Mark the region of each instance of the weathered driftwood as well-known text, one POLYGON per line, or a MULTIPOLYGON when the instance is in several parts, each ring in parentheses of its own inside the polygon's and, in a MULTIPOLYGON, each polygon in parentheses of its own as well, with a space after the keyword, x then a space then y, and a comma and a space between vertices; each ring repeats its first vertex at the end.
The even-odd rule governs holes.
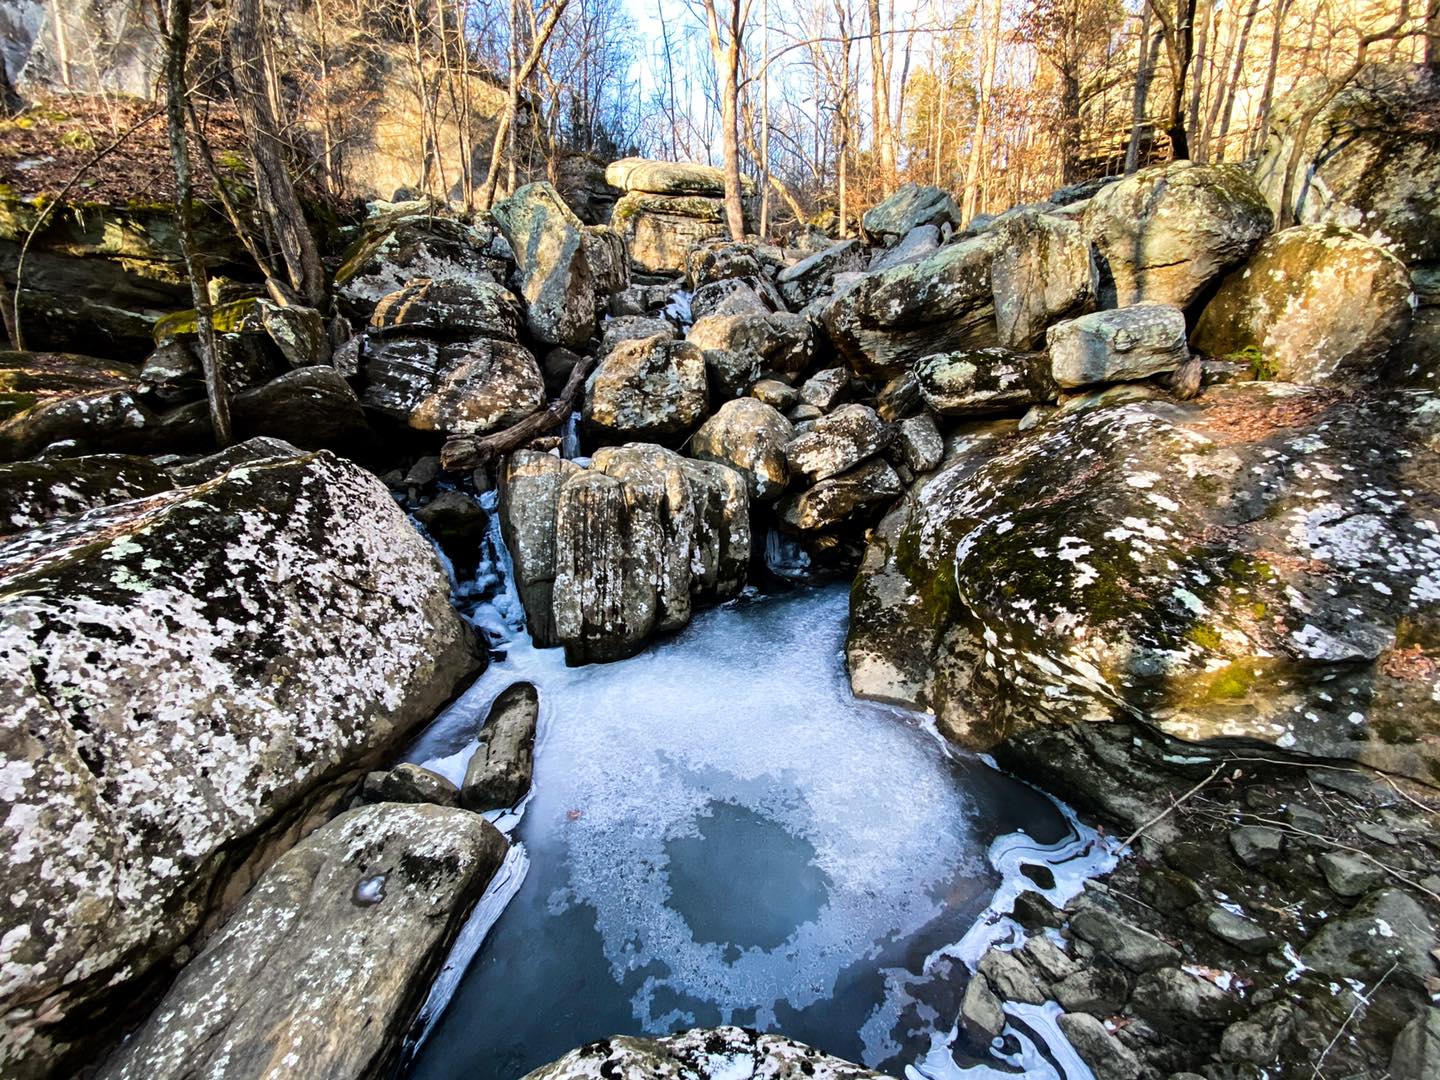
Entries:
POLYGON ((508 428, 483 436, 453 436, 446 441, 441 452, 442 467, 448 471, 470 470, 486 465, 503 455, 524 446, 534 439, 557 426, 575 410, 587 377, 595 362, 593 356, 579 359, 573 368, 559 396, 544 409, 529 416, 508 428))

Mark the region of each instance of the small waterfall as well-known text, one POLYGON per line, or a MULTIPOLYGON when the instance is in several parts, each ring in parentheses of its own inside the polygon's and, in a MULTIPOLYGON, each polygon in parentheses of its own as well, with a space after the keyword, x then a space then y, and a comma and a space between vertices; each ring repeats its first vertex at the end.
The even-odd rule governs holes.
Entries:
POLYGON ((579 431, 581 412, 575 411, 567 418, 563 432, 560 447, 560 454, 563 459, 572 460, 580 456, 582 449, 579 431))
POLYGON ((671 294, 669 301, 663 311, 663 315, 680 324, 682 330, 687 330, 693 322, 691 307, 692 292, 685 290, 678 290, 671 294))
POLYGON ((498 492, 493 490, 480 495, 478 502, 487 515, 487 529, 482 544, 482 554, 471 587, 480 598, 466 618, 485 637, 487 645, 492 649, 511 641, 525 631, 525 613, 515 583, 512 559, 503 539, 498 508, 498 492))
POLYGON ((791 579, 802 578, 809 573, 811 566, 808 554, 796 539, 771 527, 767 533, 765 544, 765 563, 770 572, 779 577, 791 579))

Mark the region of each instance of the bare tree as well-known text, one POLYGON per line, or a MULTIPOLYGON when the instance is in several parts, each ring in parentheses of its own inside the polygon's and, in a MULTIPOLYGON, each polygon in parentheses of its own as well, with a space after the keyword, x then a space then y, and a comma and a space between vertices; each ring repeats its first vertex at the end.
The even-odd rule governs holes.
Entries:
POLYGON ((720 92, 722 167, 724 178, 724 202, 727 226, 733 239, 743 239, 745 230, 740 168, 739 99, 741 56, 752 0, 724 0, 723 12, 715 0, 701 0, 710 50, 720 92))

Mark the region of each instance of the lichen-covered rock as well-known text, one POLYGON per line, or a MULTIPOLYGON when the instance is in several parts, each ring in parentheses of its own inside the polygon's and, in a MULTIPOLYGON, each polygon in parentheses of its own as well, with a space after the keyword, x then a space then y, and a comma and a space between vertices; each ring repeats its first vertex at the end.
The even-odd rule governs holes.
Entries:
POLYGON ((720 462, 740 471, 745 476, 750 498, 761 501, 770 501, 780 496, 788 484, 790 475, 784 448, 794 437, 794 427, 776 409, 752 397, 729 401, 697 431, 691 442, 691 454, 697 458, 720 462))
POLYGON ((877 272, 924 258, 938 249, 942 242, 940 230, 936 225, 920 225, 910 230, 893 247, 881 249, 874 252, 866 269, 871 272, 877 272))
POLYGON ((686 266, 686 282, 692 290, 714 282, 736 278, 753 278, 761 275, 763 262, 754 244, 723 239, 719 239, 700 245, 688 254, 686 266))
MULTIPOLYGON (((722 171, 712 166, 686 162, 676 162, 630 157, 611 162, 606 168, 605 177, 607 183, 626 192, 643 192, 661 195, 722 197, 724 193, 724 179, 722 171)), ((744 177, 742 192, 751 193, 754 189, 754 182, 744 177)))
POLYGON ((0 1069, 17 1078, 58 1073, 90 1052, 179 948, 234 901, 292 831, 322 818, 353 782, 399 746, 477 665, 469 634, 450 606, 447 580, 432 551, 375 478, 325 452, 232 468, 210 481, 50 522, 0 544, 0 678, 12 721, 0 743, 0 774, 7 778, 0 922, 5 960, 0 986, 0 1069))
MULTIPOLYGON (((757 374, 768 373, 792 378, 807 368, 813 359, 815 347, 813 331, 809 322, 803 316, 782 312, 762 314, 709 315, 698 319, 686 335, 688 340, 704 350, 721 350, 737 354, 757 374)), ((732 381, 717 388, 727 398, 746 392, 755 380, 753 376, 741 386, 732 381)))
POLYGON ((555 575, 555 519, 559 488, 567 476, 580 470, 580 466, 550 454, 520 449, 507 457, 499 476, 499 506, 502 534, 512 559, 515 580, 527 617, 527 628, 536 646, 545 648, 561 644, 555 627, 552 600, 555 575))
POLYGON ((1440 472, 1435 459, 1440 406, 1429 393, 1350 399, 1273 382, 1213 387, 1196 402, 1135 401, 1056 417, 977 465, 973 456, 944 469, 915 492, 900 520, 881 530, 852 596, 851 663, 901 674, 867 681, 917 687, 951 736, 981 748, 1031 727, 1126 718, 1185 740, 1248 739, 1298 754, 1355 760, 1432 781, 1440 772, 1436 717, 1440 643, 1432 632, 1440 591, 1440 545, 1433 522, 1440 507, 1440 472))
POLYGON ((371 342, 365 356, 366 386, 361 400, 366 406, 401 420, 416 429, 446 433, 479 434, 513 424, 541 408, 545 399, 543 376, 532 353, 514 342, 483 337, 455 343, 440 343, 423 337, 394 337, 371 342))
POLYGON ((728 235, 721 199, 695 195, 667 195, 630 191, 617 202, 612 213, 611 224, 624 239, 632 269, 641 273, 660 274, 679 274, 685 270, 690 251, 707 241, 728 235))
POLYGON ((1115 307, 1150 300, 1186 309, 1215 278, 1244 261, 1271 229, 1274 218, 1249 173, 1235 165, 1208 166, 1179 161, 1144 169, 1102 189, 1084 210, 1083 227, 1095 248, 1101 276, 1100 307, 1115 307))
POLYGON ((1023 353, 1000 347, 958 350, 925 357, 915 364, 913 371, 924 405, 938 414, 950 416, 979 416, 1021 411, 1031 405, 1053 399, 1055 390, 1045 366, 1043 354, 1023 353))
POLYGON ((595 280, 584 239, 584 227, 550 183, 541 182, 522 185, 508 198, 497 202, 491 212, 515 253, 528 330, 535 339, 550 345, 577 346, 589 340, 595 328, 596 293, 595 280))
POLYGON ((477 336, 515 342, 523 321, 521 304, 509 290, 492 281, 463 279, 438 281, 420 278, 411 280, 402 288, 381 298, 375 307, 369 323, 371 335, 420 335, 440 341, 453 342, 477 336))
POLYGON ((1089 240, 1075 221, 1032 210, 1023 210, 1005 217, 993 230, 997 245, 991 276, 999 343, 1012 349, 1027 350, 1039 346, 1050 323, 1085 313, 1094 307, 1100 283, 1089 240))
POLYGON ((615 349, 621 342, 639 340, 656 336, 675 338, 680 336, 673 324, 666 319, 641 315, 628 315, 610 319, 604 322, 602 328, 600 355, 606 355, 615 349))
POLYGON ((843 367, 822 369, 810 376, 799 388, 799 400, 824 412, 832 411, 841 403, 850 390, 850 376, 848 370, 843 367))
POLYGON ((1417 900, 1399 888, 1387 887, 1365 896, 1350 912, 1327 921, 1300 953, 1302 961, 1310 968, 1324 975, 1370 981, 1388 973, 1398 982, 1421 988, 1435 975, 1431 952, 1437 945, 1436 927, 1431 917, 1417 900))
POLYGON ((434 213, 430 207, 412 206, 366 220, 359 235, 348 249, 335 276, 335 291, 340 307, 353 318, 368 319, 379 301, 418 278, 480 286, 506 280, 511 262, 510 254, 493 223, 471 226, 452 217, 434 213))
POLYGON ((944 440, 933 417, 926 412, 897 423, 895 445, 905 465, 916 475, 930 471, 939 465, 944 455, 944 440))
POLYGON ((1175 370, 1189 359, 1184 313, 1168 304, 1146 302, 1094 313, 1055 324, 1048 332, 1051 377, 1058 386, 1068 389, 1112 382, 1132 381, 1175 370))
POLYGON ((995 242, 987 235, 944 247, 924 259, 861 277, 855 285, 832 301, 823 311, 822 322, 838 352, 858 375, 892 377, 922 356, 963 347, 983 347, 998 343, 990 274, 995 242))
POLYGON ((165 491, 176 486, 170 475, 148 458, 107 454, 13 462, 0 465, 0 535, 26 530, 46 521, 165 491))
POLYGON ((493 702, 485 721, 478 731, 478 745, 467 766, 461 793, 462 804, 468 809, 479 812, 516 806, 530 789, 533 770, 533 749, 539 717, 539 692, 533 684, 521 682, 507 687, 493 702))
POLYGON ((786 497, 777 504, 777 513, 782 524, 789 529, 801 533, 810 533, 831 529, 855 520, 862 514, 887 506, 905 492, 904 485, 892 466, 882 459, 874 459, 821 481, 802 493, 786 497))
POLYGON ((656 445, 634 444, 597 451, 592 468, 567 475, 559 488, 555 518, 553 607, 556 632, 570 663, 616 660, 635 654, 655 631, 683 626, 690 616, 692 599, 711 600, 731 597, 743 586, 750 552, 749 510, 745 478, 737 471, 716 463, 683 458, 656 445))
POLYGON ((836 274, 864 270, 862 250, 859 239, 851 238, 831 245, 783 269, 776 278, 782 296, 792 308, 801 308, 828 290, 836 274))
MULTIPOLYGON (((1440 150, 1426 124, 1440 104, 1440 79, 1432 67, 1419 63, 1369 64, 1317 114, 1311 124, 1292 185, 1291 200, 1295 220, 1303 224, 1332 224, 1351 229, 1390 248, 1406 265, 1440 262, 1440 150)), ((1285 177, 1302 120, 1331 89, 1331 78, 1317 75, 1276 100, 1270 118, 1269 135, 1255 174, 1270 208, 1279 214, 1285 177)))
POLYGON ((599 438, 612 441, 637 440, 673 440, 688 434, 705 418, 708 402, 705 355, 693 342, 672 340, 659 335, 649 338, 622 342, 601 361, 586 383, 582 415, 586 429, 599 438))
POLYGON ((395 1059, 406 1031, 465 916, 503 860, 507 847, 504 837, 480 816, 449 807, 388 803, 355 809, 332 821, 280 858, 261 878, 232 917, 188 965, 149 1020, 100 1070, 105 1080, 172 1080, 199 1075, 251 1078, 282 1076, 348 1080, 379 1074, 395 1059))
POLYGON ((961 223, 960 209, 948 192, 932 186, 923 186, 910 182, 903 185, 877 205, 866 211, 862 218, 862 225, 866 234, 888 246, 918 227, 928 225, 942 227, 958 228, 961 223))
POLYGON ((792 471, 808 480, 812 484, 847 470, 874 455, 890 441, 890 429, 869 406, 852 403, 816 420, 811 428, 791 441, 785 448, 785 455, 792 471))
POLYGON ((608 224, 582 226, 582 247, 591 270, 597 302, 607 302, 610 296, 623 292, 630 287, 630 272, 628 254, 623 236, 608 224))
POLYGON ((24 394, 32 404, 21 408, 0 423, 0 460, 12 460, 33 455, 55 443, 73 443, 77 451, 132 453, 196 451, 214 443, 204 403, 158 413, 145 403, 138 385, 125 388, 67 393, 24 394))
POLYGON ((708 316, 723 316, 749 314, 763 315, 786 310, 784 300, 768 277, 755 276, 744 278, 730 278, 710 282, 697 288, 688 301, 692 318, 697 321, 708 316))
POLYGON ((1411 329, 1413 299, 1409 275, 1403 263, 1384 248, 1351 231, 1331 226, 1296 226, 1269 237, 1245 266, 1229 275, 1202 313, 1193 335, 1197 350, 1217 357, 1256 349, 1266 374, 1286 381, 1315 384, 1373 378, 1391 351, 1411 329))
POLYGON ((734 1027, 695 1030, 661 1038, 615 1037, 588 1044, 529 1074, 522 1080, 728 1080, 742 1076, 775 1080, 884 1080, 883 1076, 780 1036, 734 1027))
POLYGON ((428 804, 452 807, 459 806, 459 789, 450 779, 414 763, 402 763, 389 770, 376 770, 367 775, 361 788, 360 797, 363 803, 383 803, 428 804))

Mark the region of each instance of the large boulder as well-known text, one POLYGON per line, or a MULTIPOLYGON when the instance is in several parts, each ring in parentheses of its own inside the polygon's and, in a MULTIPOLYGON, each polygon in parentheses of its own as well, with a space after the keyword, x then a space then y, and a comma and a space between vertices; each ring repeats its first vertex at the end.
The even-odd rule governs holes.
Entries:
POLYGON ((456 341, 479 337, 516 342, 524 318, 520 302, 503 286, 488 280, 413 278, 399 289, 378 299, 369 319, 369 332, 374 337, 410 336, 421 335, 441 341, 456 341))
MULTIPOLYGON (((724 177, 722 171, 716 167, 688 162, 676 162, 630 157, 611 162, 606 168, 605 177, 607 183, 624 191, 676 196, 683 195, 721 197, 724 193, 724 177)), ((744 195, 754 193, 754 183, 747 178, 742 178, 744 195)))
POLYGON ((586 384, 582 414, 585 427, 595 436, 609 441, 642 440, 675 440, 689 433, 705 418, 708 402, 705 355, 694 343, 659 336, 622 342, 600 362, 586 384))
POLYGON ((731 597, 743 586, 750 553, 749 509, 745 479, 738 471, 716 463, 688 459, 653 445, 633 444, 597 452, 593 467, 566 476, 557 494, 554 547, 553 622, 570 664, 614 660, 634 655, 656 631, 678 628, 689 621, 693 599, 713 600, 731 597))
POLYGON ((1137 380, 1176 370, 1189 357, 1184 313, 1168 304, 1149 302, 1089 314, 1053 325, 1048 332, 1052 379, 1061 387, 1069 389, 1097 384, 1137 380))
POLYGON ((1244 267, 1228 276, 1201 314, 1193 338, 1197 350, 1217 357, 1248 352, 1256 365, 1273 378, 1302 383, 1341 382, 1374 377, 1391 351, 1411 329, 1413 298, 1410 277, 1403 262, 1384 248, 1351 231, 1332 226, 1298 226, 1270 236, 1244 267))
POLYGON ((595 329, 596 296, 595 279, 588 255, 583 225, 550 183, 541 182, 524 185, 494 206, 491 212, 517 257, 520 291, 525 303, 527 328, 534 339, 550 345, 578 346, 589 340, 595 329))
POLYGON ((485 722, 477 733, 478 744, 467 766, 461 793, 462 804, 468 809, 479 812, 514 807, 530 790, 533 771, 533 749, 539 717, 539 692, 533 684, 521 682, 507 687, 493 702, 485 722))
POLYGON ((6 959, 0 985, 0 1071, 15 1077, 62 1075, 90 1055, 185 947, 218 918, 293 837, 324 818, 355 780, 394 753, 477 666, 470 635, 450 605, 448 581, 432 550, 375 478, 325 452, 239 465, 203 483, 49 522, 0 544, 0 678, 11 721, 0 741, 0 774, 7 778, 0 921, 6 959))
POLYGON ((508 426, 539 410, 545 402, 544 381, 537 361, 527 349, 510 341, 481 337, 459 342, 438 342, 429 338, 402 336, 371 342, 365 353, 366 386, 361 398, 364 405, 420 430, 462 434, 479 434, 508 426))
POLYGON ((783 269, 777 276, 777 283, 784 298, 791 307, 798 309, 827 292, 836 274, 863 270, 863 253, 859 239, 851 238, 831 245, 783 269))
POLYGON ((958 228, 961 223, 961 211, 950 194, 936 187, 918 185, 910 182, 903 185, 877 205, 866 211, 862 218, 862 226, 868 236, 889 246, 916 228, 928 225, 943 228, 958 228))
POLYGON ((902 494, 905 488, 894 468, 884 459, 873 459, 844 472, 824 479, 805 491, 785 498, 777 504, 777 513, 782 524, 789 530, 800 533, 813 533, 831 529, 856 521, 869 512, 887 506, 902 494))
POLYGON ((690 251, 707 241, 728 235, 722 200, 698 195, 666 195, 632 191, 621 197, 612 211, 611 224, 624 239, 632 269, 641 273, 658 274, 679 274, 685 270, 690 251))
POLYGON ((738 1080, 741 1075, 769 1080, 885 1080, 880 1075, 780 1036, 734 1027, 699 1029, 661 1038, 616 1037, 590 1043, 527 1075, 524 1080, 687 1080, 738 1080))
POLYGON ((1082 226, 1095 248, 1101 276, 1101 307, 1115 307, 1151 300, 1186 309, 1214 279, 1245 260, 1271 229, 1274 217, 1248 172, 1234 165, 1209 166, 1179 161, 1144 169, 1102 189, 1085 207, 1082 226))
POLYGON ((236 395, 230 403, 234 433, 240 438, 275 438, 285 440, 303 449, 361 450, 371 433, 360 400, 351 387, 334 369, 322 364, 291 371, 263 385, 236 395))
POLYGON ((1055 388, 1045 364, 1044 354, 1022 353, 999 347, 959 350, 923 357, 912 369, 925 406, 939 414, 949 416, 979 416, 1021 411, 1034 404, 1054 400, 1055 388))
POLYGON ((1211 387, 1197 402, 1136 401, 1060 416, 1022 438, 962 455, 919 488, 877 538, 861 578, 884 580, 883 590, 857 582, 851 629, 852 666, 897 673, 874 683, 913 687, 951 735, 980 748, 1039 726, 1125 719, 1183 740, 1250 740, 1284 752, 1362 761, 1397 773, 1432 778, 1440 764, 1436 711, 1440 556, 1431 523, 1440 507, 1440 474, 1434 458, 1440 411, 1431 393, 1340 399, 1331 393, 1272 382, 1211 387))
POLYGON ((239 1079, 279 1076, 353 1080, 382 1073, 396 1058, 407 1030, 468 911, 503 860, 508 846, 503 836, 482 817, 452 807, 391 803, 363 807, 339 816, 281 857, 261 878, 232 917, 187 967, 147 1022, 100 1069, 103 1080, 174 1080, 212 1072, 239 1079))
POLYGON ((1023 210, 1007 216, 992 230, 997 244, 991 274, 999 344, 1021 350, 1034 348, 1042 342, 1049 324, 1087 312, 1094 307, 1099 287, 1098 272, 1088 239, 1075 221, 1033 210, 1023 210))
MULTIPOLYGON (((1297 164, 1290 196, 1294 219, 1302 224, 1332 224, 1348 228, 1389 247, 1406 265, 1440 262, 1440 149, 1426 125, 1440 106, 1440 75, 1428 64, 1370 64, 1313 117, 1297 164)), ((1271 114, 1268 139, 1256 169, 1256 178, 1271 209, 1279 215, 1285 178, 1304 117, 1312 113, 1332 87, 1330 78, 1317 75, 1275 101, 1271 114)))
POLYGON ((521 449, 508 456, 499 475, 499 507, 503 538, 511 555, 516 586, 527 615, 527 628, 536 646, 544 648, 561 644, 555 627, 552 602, 555 574, 555 519, 559 490, 566 477, 580 470, 580 466, 551 454, 521 449))
POLYGON ((809 368, 815 353, 814 334, 809 321, 802 316, 783 312, 760 314, 711 315, 698 319, 687 333, 687 340, 705 350, 719 350, 736 355, 736 363, 727 366, 732 369, 754 372, 746 379, 725 379, 715 388, 724 397, 734 397, 746 392, 756 379, 766 374, 793 378, 809 368))
POLYGON ((0 466, 0 535, 29 529, 53 518, 63 517, 133 499, 156 494, 176 486, 169 474, 148 458, 112 454, 11 462, 0 466))
POLYGON ((759 501, 770 501, 782 494, 788 483, 790 475, 785 453, 786 446, 794 437, 794 427, 776 409, 752 397, 728 401, 697 431, 691 441, 691 454, 697 458, 720 462, 736 469, 745 476, 750 497, 759 501))
POLYGON ((851 403, 815 420, 810 429, 794 438, 785 448, 785 456, 793 473, 812 483, 829 478, 847 470, 871 457, 888 444, 892 431, 869 406, 851 403))
POLYGON ((996 248, 993 237, 982 236, 947 246, 926 258, 865 276, 827 305, 821 319, 836 349, 855 373, 866 376, 894 376, 923 356, 956 348, 992 346, 998 342, 991 286, 991 264, 996 248))
POLYGON ((435 213, 428 204, 415 204, 369 219, 360 226, 359 233, 345 253, 333 280, 338 304, 348 315, 367 320, 377 304, 415 279, 430 279, 481 288, 506 280, 512 260, 507 246, 493 223, 472 226, 452 217, 435 213))

